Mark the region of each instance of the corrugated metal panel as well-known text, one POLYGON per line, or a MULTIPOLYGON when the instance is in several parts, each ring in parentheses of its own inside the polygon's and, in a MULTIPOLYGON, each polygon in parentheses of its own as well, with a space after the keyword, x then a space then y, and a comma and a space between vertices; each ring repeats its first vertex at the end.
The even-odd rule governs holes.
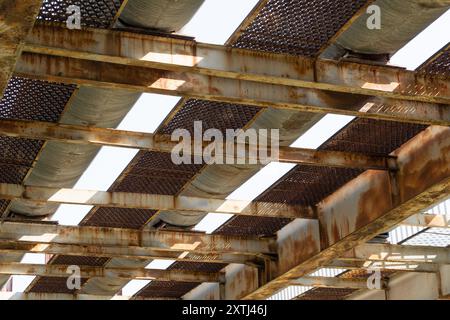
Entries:
POLYGON ((339 1, 317 0, 269 0, 261 11, 250 25, 241 35, 233 46, 235 47, 288 54, 312 56, 316 55, 322 47, 326 45, 331 38, 344 26, 347 21, 357 13, 367 2, 367 0, 343 0, 339 1))
POLYGON ((63 23, 66 22, 70 14, 67 14, 67 8, 71 5, 76 5, 80 7, 81 13, 81 24, 83 27, 104 28, 109 28, 113 22, 123 0, 100 0, 102 1, 94 0, 44 0, 38 18, 39 20, 63 23))

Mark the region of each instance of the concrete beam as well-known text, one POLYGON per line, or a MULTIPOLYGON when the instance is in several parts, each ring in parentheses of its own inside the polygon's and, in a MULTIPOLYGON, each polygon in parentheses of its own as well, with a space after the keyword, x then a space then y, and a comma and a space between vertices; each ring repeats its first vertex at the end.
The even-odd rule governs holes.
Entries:
POLYGON ((450 190, 450 128, 431 126, 398 149, 394 154, 398 157, 399 172, 395 175, 378 171, 367 171, 345 185, 318 204, 318 211, 321 233, 321 249, 319 253, 299 260, 296 266, 246 297, 250 299, 264 299, 288 285, 291 281, 306 275, 330 263, 344 254, 349 250, 368 241, 377 235, 390 229, 412 215, 417 213, 446 198, 450 190))
POLYGON ((24 51, 31 53, 85 59, 101 62, 112 62, 132 66, 140 66, 168 71, 196 73, 208 76, 236 79, 338 92, 416 101, 441 103, 446 104, 450 103, 450 88, 448 79, 433 77, 390 66, 379 66, 341 61, 342 62, 278 54, 272 54, 256 51, 239 49, 216 45, 204 44, 191 41, 118 31, 93 29, 71 30, 48 24, 37 24, 28 38, 24 51))
POLYGON ((424 214, 418 214, 410 217, 403 221, 401 224, 407 226, 425 227, 428 228, 432 227, 443 228, 449 228, 450 226, 450 219, 445 216, 446 215, 424 214))
POLYGON ((351 260, 374 261, 412 262, 423 263, 429 262, 439 264, 450 264, 450 248, 445 248, 425 246, 410 246, 402 245, 380 244, 365 244, 363 245, 359 245, 340 257, 340 259, 351 260))
POLYGON ((307 207, 295 206, 282 203, 258 202, 252 202, 236 200, 228 200, 166 195, 117 192, 111 192, 44 187, 32 186, 25 186, 10 184, 0 184, 0 199, 6 199, 10 200, 21 199, 25 201, 42 203, 43 202, 61 204, 91 205, 105 207, 149 209, 172 211, 216 213, 231 213, 237 215, 244 215, 274 217, 297 218, 303 218, 314 219, 314 212, 312 207, 307 207))
MULTIPOLYGON (((78 266, 80 269, 80 278, 89 278, 93 277, 108 278, 133 279, 146 280, 169 281, 198 282, 216 282, 225 283, 225 275, 218 273, 213 273, 179 270, 167 270, 136 268, 116 268, 104 267, 78 266)), ((36 276, 59 277, 66 278, 73 274, 67 265, 41 264, 5 263, 0 263, 0 274, 9 275, 31 275, 36 276)))
POLYGON ((367 279, 349 279, 334 277, 317 277, 307 276, 291 281, 290 286, 305 286, 327 288, 362 289, 367 289, 367 279))
POLYGON ((17 61, 21 53, 26 37, 31 31, 42 4, 42 0, 0 0, 0 86, 0 99, 2 98, 8 82, 13 73, 17 61))
MULTIPOLYGON (((171 141, 171 137, 167 135, 144 133, 111 129, 59 124, 46 122, 13 120, 0 120, 0 135, 32 139, 61 141, 66 143, 121 147, 137 149, 147 151, 166 152, 170 153, 179 141, 171 141)), ((317 150, 286 147, 280 147, 278 153, 278 159, 273 158, 274 161, 310 165, 367 169, 386 170, 396 168, 395 157, 372 156, 354 153, 317 150)), ((260 154, 273 155, 277 153, 256 146, 258 152, 255 158, 248 151, 246 157, 239 157, 235 151, 231 154, 227 153, 227 146, 224 145, 223 156, 229 158, 234 158, 236 164, 239 159, 249 163, 249 159, 257 162, 268 161, 259 157, 260 154)), ((247 150, 249 144, 234 144, 234 150, 247 150)), ((196 148, 191 147, 192 155, 198 155, 203 156, 203 149, 199 154, 196 148)))
POLYGON ((183 253, 187 251, 182 249, 178 250, 174 249, 168 250, 157 248, 133 246, 122 247, 120 246, 105 246, 87 245, 65 244, 22 241, 3 241, 0 242, 0 254, 35 253, 75 256, 85 256, 98 257, 148 260, 152 259, 165 260, 171 260, 189 262, 214 263, 225 263, 246 264, 254 266, 261 264, 261 258, 253 254, 245 254, 217 252, 213 253, 196 250, 187 255, 183 253))
POLYGON ((83 245, 102 246, 140 247, 161 248, 167 250, 183 251, 190 252, 196 250, 200 252, 208 252, 213 253, 217 252, 257 254, 263 253, 276 254, 276 238, 244 237, 213 235, 207 235, 203 233, 195 232, 190 232, 151 230, 141 230, 95 227, 64 226, 35 223, 3 222, 0 226, 0 239, 5 240, 24 241, 46 243, 83 245))

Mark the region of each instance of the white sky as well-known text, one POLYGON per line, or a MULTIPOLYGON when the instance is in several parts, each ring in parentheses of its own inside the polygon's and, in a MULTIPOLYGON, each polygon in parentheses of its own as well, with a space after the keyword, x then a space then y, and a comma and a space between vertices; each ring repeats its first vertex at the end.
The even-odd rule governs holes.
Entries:
MULTIPOLYGON (((197 41, 208 43, 223 44, 227 40, 258 1, 254 0, 229 0, 225 1, 207 0, 188 25, 183 28, 180 33, 196 37, 197 41)), ((392 57, 391 64, 411 69, 415 69, 450 41, 450 10, 392 57)), ((111 147, 103 147, 97 156, 74 187, 78 189, 107 190, 139 150, 111 147)), ((119 126, 119 129, 152 133, 169 113, 180 99, 175 97, 151 94, 143 94, 139 100, 119 126)), ((251 201, 259 195, 295 166, 291 164, 271 163, 257 173, 227 198, 251 201)), ((353 117, 330 114, 326 116, 295 142, 291 146, 301 148, 316 148, 353 119, 353 117)), ((54 217, 60 224, 69 225, 77 225, 90 210, 92 206, 66 205, 61 205, 54 217)), ((208 214, 203 221, 196 226, 195 230, 211 233, 233 216, 229 214, 208 214)), ((22 292, 33 280, 34 276, 14 276, 13 292, 22 292)), ((132 280, 123 290, 123 295, 131 296, 150 282, 143 280, 132 280)), ((26 254, 21 262, 43 264, 46 256, 40 254, 26 254)), ((147 268, 166 269, 174 262, 169 260, 154 260, 147 268)))

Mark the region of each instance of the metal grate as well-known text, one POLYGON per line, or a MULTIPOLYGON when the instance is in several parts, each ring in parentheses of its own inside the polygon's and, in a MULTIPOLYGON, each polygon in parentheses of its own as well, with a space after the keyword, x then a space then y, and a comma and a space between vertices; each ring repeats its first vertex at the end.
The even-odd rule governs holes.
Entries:
POLYGON ((136 209, 118 208, 100 207, 93 212, 93 214, 87 217, 80 225, 85 226, 98 226, 105 227, 118 228, 139 229, 143 227, 146 223, 157 211, 153 210, 136 209))
POLYGON ((328 288, 314 288, 309 290, 296 298, 295 300, 343 300, 349 295, 358 290, 356 289, 348 289, 328 288))
POLYGON ((221 263, 202 263, 187 261, 178 261, 174 263, 167 269, 170 270, 180 270, 184 271, 201 272, 208 272, 215 273, 221 271, 225 266, 226 268, 227 264, 221 263))
POLYGON ((231 236, 233 235, 238 236, 271 236, 286 225, 292 221, 292 219, 282 218, 263 217, 245 216, 236 216, 216 230, 213 234, 217 234, 231 236))
POLYGON ((428 74, 446 77, 450 77, 450 46, 446 46, 448 48, 438 53, 435 58, 434 58, 419 69, 419 70, 428 74))
POLYGON ((6 119, 25 120, 31 120, 51 122, 57 122, 59 118, 76 87, 76 86, 37 80, 19 77, 13 77, 9 81, 3 97, 0 102, 0 118, 6 119))
MULTIPOLYGON (((278 181, 269 189, 260 196, 257 200, 271 202, 283 202, 302 205, 315 205, 343 185, 363 172, 363 170, 359 170, 344 168, 335 168, 298 165, 278 181)), ((398 148, 404 143, 426 128, 426 126, 413 124, 357 118, 318 148, 322 150, 345 151, 359 153, 386 155, 398 148)))
POLYGON ((110 258, 99 257, 77 256, 72 256, 58 255, 60 256, 56 256, 51 260, 51 264, 56 265, 68 265, 85 266, 100 267, 105 265, 105 264, 109 259, 110 258))
POLYGON ((153 281, 135 295, 139 297, 152 298, 171 298, 178 299, 199 285, 200 283, 185 282, 163 281, 153 281))
MULTIPOLYGON (((72 294, 76 292, 76 289, 68 289, 67 282, 68 278, 58 277, 39 277, 34 283, 32 287, 28 292, 35 293, 61 293, 72 294)), ((82 285, 86 283, 87 279, 82 277, 80 280, 82 285)))
POLYGON ((212 128, 221 130, 223 133, 227 129, 239 129, 245 127, 249 121, 251 121, 262 108, 252 106, 240 105, 191 99, 186 102, 165 127, 160 130, 162 134, 172 134, 173 131, 180 128, 187 129, 193 135, 193 129, 194 121, 202 121, 203 131, 212 128))
POLYGON ((201 165, 175 165, 171 159, 171 153, 149 152, 140 152, 135 158, 122 175, 110 189, 110 191, 144 193, 174 195, 178 193, 181 189, 203 166, 201 165))
POLYGON ((44 0, 38 18, 40 20, 62 23, 66 22, 71 13, 67 14, 67 8, 71 5, 79 6, 81 11, 81 24, 83 27, 102 28, 109 28, 114 21, 114 19, 120 7, 123 0, 44 0))
POLYGON ((250 25, 241 35, 233 46, 235 47, 280 53, 298 55, 313 56, 317 54, 322 47, 326 45, 331 38, 344 26, 346 22, 358 12, 367 2, 367 0, 342 0, 338 1, 322 0, 269 0, 268 2, 250 25))

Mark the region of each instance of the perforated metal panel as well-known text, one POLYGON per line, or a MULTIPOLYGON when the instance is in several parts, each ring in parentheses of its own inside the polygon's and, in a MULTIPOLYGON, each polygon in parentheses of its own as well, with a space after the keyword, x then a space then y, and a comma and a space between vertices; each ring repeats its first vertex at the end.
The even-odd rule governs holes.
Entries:
POLYGON ((367 0, 269 0, 268 2, 250 25, 242 34, 233 46, 235 47, 280 53, 284 53, 296 55, 314 56, 345 24, 356 12, 366 4, 367 0))
POLYGON ((80 7, 81 15, 81 25, 85 27, 104 28, 109 28, 113 22, 123 0, 44 0, 38 18, 39 20, 63 23, 65 23, 72 13, 67 13, 67 8, 71 5, 75 5, 80 7))

